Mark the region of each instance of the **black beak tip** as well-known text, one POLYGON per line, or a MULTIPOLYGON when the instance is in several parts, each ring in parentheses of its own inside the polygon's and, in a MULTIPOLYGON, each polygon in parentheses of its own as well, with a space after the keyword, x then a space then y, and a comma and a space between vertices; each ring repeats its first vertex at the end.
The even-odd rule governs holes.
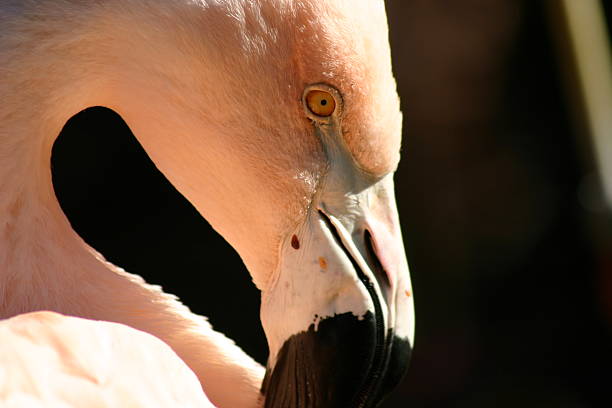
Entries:
POLYGON ((389 330, 383 345, 378 340, 375 316, 368 311, 364 317, 358 317, 349 312, 319 321, 317 329, 313 323, 306 331, 294 335, 287 340, 279 351, 273 367, 268 367, 261 391, 265 399, 265 408, 335 408, 339 407, 354 408, 375 408, 383 399, 401 380, 406 370, 411 352, 411 346, 408 340, 399 338, 389 330))

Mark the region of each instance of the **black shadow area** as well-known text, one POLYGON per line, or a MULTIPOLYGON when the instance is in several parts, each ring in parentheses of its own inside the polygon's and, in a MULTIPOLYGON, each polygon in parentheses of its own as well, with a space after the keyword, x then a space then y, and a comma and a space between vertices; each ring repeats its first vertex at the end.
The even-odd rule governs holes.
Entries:
POLYGON ((53 183, 61 206, 76 231, 87 243, 100 252, 111 262, 135 274, 141 275, 148 282, 161 285, 165 291, 176 295, 196 313, 207 316, 216 329, 226 334, 260 362, 266 362, 267 348, 259 317, 259 293, 251 281, 250 276, 236 252, 197 212, 193 207, 156 168, 121 117, 110 109, 95 107, 80 112, 68 121, 54 144, 52 158, 53 183))

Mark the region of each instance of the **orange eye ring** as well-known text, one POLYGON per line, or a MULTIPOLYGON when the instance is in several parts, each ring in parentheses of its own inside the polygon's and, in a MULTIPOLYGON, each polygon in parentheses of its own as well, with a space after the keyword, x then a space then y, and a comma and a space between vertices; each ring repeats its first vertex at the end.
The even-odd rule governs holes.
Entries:
POLYGON ((329 117, 335 112, 336 108, 336 101, 333 95, 329 92, 323 90, 317 89, 311 89, 305 96, 305 101, 306 105, 311 113, 317 116, 322 117, 329 117))

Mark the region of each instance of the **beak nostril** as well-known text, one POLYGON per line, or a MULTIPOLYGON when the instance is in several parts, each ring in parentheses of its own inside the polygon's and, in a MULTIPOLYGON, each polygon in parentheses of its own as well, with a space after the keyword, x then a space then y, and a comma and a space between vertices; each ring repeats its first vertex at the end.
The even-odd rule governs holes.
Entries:
MULTIPOLYGON (((364 237, 363 237, 367 261, 372 270, 374 276, 381 286, 391 287, 389 276, 382 264, 378 255, 378 250, 374 239, 370 230, 366 228, 364 231, 364 237)), ((327 214, 322 210, 318 208, 318 213, 332 234, 336 242, 344 251, 353 264, 358 274, 363 275, 363 272, 353 257, 343 243, 339 233, 327 214)))
POLYGON ((364 234, 364 240, 367 254, 370 262, 372 266, 373 271, 377 279, 380 283, 384 282, 388 286, 390 286, 390 283, 388 275, 383 266, 378 255, 377 248, 371 233, 368 229, 365 229, 364 234))

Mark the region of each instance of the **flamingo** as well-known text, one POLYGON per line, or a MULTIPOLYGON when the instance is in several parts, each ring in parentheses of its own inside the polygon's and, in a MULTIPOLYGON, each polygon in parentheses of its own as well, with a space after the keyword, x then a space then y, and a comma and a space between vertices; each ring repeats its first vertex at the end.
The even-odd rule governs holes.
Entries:
POLYGON ((157 406, 278 407, 375 407, 402 378, 415 339, 412 291, 393 192, 393 175, 399 159, 402 118, 391 67, 383 0, 98 0, 3 0, 0 6, 0 300, 0 339, 4 352, 0 354, 0 402, 17 406, 78 406, 88 400, 87 406, 152 405, 140 398, 148 392, 159 397, 157 406), (238 251, 261 295, 261 320, 270 350, 265 369, 170 294, 108 262, 75 233, 60 208, 51 183, 50 150, 65 121, 90 106, 106 106, 122 116, 157 167, 213 227, 238 251))

